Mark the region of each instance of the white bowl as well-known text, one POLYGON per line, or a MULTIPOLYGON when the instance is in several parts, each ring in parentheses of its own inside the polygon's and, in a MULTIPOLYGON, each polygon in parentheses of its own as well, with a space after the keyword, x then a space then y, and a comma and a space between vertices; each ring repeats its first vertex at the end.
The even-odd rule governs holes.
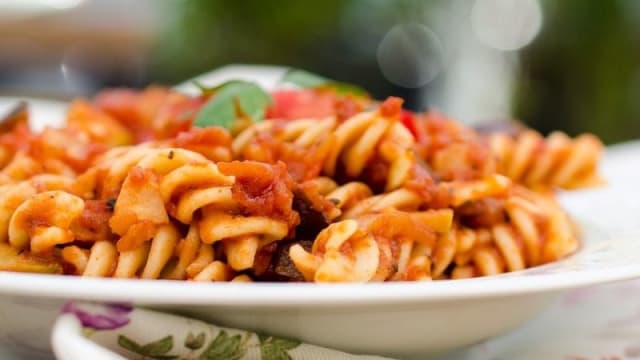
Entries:
MULTIPOLYGON (((640 277, 640 230, 634 217, 640 205, 634 183, 613 181, 610 187, 562 195, 562 201, 583 226, 584 234, 581 247, 576 254, 562 261, 518 272, 497 276, 465 280, 412 283, 351 284, 333 285, 267 283, 256 284, 224 283, 207 284, 165 281, 98 279, 0 272, 0 345, 10 343, 18 354, 50 356, 48 340, 50 328, 65 299, 125 302, 188 315, 227 326, 261 331, 352 352, 409 357, 447 350, 469 345, 511 330, 534 316, 560 293, 566 289, 640 277)), ((639 168, 640 156, 618 155, 614 151, 604 159, 605 176, 612 179, 640 177, 632 171, 639 168), (625 167, 615 163, 624 160, 625 167)), ((221 73, 207 74, 208 79, 225 79, 235 76, 238 69, 247 77, 247 68, 230 68, 221 73)), ((278 77, 263 68, 248 70, 265 74, 273 80, 278 77)), ((32 101, 32 105, 37 111, 43 103, 32 101)), ((0 109, 8 102, 0 98, 0 109)))

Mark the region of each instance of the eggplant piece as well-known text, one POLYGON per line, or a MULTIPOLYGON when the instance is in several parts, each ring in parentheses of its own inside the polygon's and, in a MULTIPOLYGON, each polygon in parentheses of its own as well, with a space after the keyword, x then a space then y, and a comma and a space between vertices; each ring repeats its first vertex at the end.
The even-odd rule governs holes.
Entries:
POLYGON ((252 277, 258 281, 296 282, 301 282, 305 280, 301 273, 296 268, 289 255, 289 248, 295 244, 299 244, 304 247, 307 251, 311 251, 313 240, 299 240, 295 241, 278 241, 275 249, 270 255, 268 267, 263 271, 260 272, 256 270, 252 277))
POLYGON ((298 240, 286 239, 269 244, 258 250, 251 275, 256 281, 277 281, 281 282, 294 281, 304 281, 305 279, 295 266, 289 256, 289 250, 292 245, 299 244, 309 251, 311 251, 313 240, 321 230, 327 227, 330 223, 324 213, 315 209, 312 202, 301 189, 294 191, 294 195, 292 207, 300 216, 300 223, 295 230, 295 238, 298 240))
POLYGON ((289 281, 304 281, 304 278, 295 266, 289 255, 289 248, 295 244, 299 244, 308 251, 310 251, 314 240, 301 240, 299 241, 280 244, 272 260, 273 272, 278 275, 289 279, 289 281))
POLYGON ((485 227, 491 227, 497 224, 505 222, 507 215, 504 206, 504 200, 492 198, 487 198, 479 200, 465 203, 456 210, 456 214, 459 219, 460 223, 468 227, 474 228, 485 227))
POLYGON ((329 222, 323 213, 315 209, 312 203, 302 191, 295 191, 292 205, 293 209, 299 213, 300 219, 300 223, 296 228, 296 236, 302 238, 314 238, 320 231, 328 226, 329 222))

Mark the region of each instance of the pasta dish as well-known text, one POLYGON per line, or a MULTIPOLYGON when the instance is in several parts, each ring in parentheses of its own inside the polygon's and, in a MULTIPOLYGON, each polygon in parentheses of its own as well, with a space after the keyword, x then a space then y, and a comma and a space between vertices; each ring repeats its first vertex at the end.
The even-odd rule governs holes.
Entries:
POLYGON ((27 106, 20 104, 0 122, 0 270, 100 277, 246 282, 259 281, 351 282, 459 279, 515 271, 561 259, 579 247, 579 230, 555 199, 554 192, 602 184, 596 169, 603 144, 590 133, 572 138, 558 131, 545 136, 518 124, 471 129, 435 111, 416 113, 402 109, 403 100, 392 96, 381 102, 342 84, 330 82, 265 91, 251 82, 233 81, 211 88, 203 87, 200 95, 189 96, 161 86, 138 90, 115 89, 103 91, 92 100, 75 100, 69 105, 65 127, 34 132, 29 128, 27 106))

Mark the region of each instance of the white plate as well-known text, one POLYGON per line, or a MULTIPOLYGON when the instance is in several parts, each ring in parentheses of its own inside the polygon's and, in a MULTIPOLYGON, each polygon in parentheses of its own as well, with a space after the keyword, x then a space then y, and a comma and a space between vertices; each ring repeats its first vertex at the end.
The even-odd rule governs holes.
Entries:
MULTIPOLYGON (((61 304, 67 299, 125 302, 165 309, 215 322, 221 325, 258 330, 349 351, 399 356, 413 356, 472 344, 512 329, 534 316, 560 293, 566 289, 640 277, 640 244, 635 216, 640 205, 633 182, 616 181, 621 178, 640 178, 633 170, 640 169, 640 156, 636 146, 628 145, 614 150, 605 158, 603 168, 612 185, 606 188, 563 194, 562 201, 582 224, 585 234, 578 253, 562 261, 523 271, 498 276, 465 280, 418 283, 395 283, 352 285, 200 283, 161 281, 97 279, 25 274, 0 273, 0 339, 44 352, 48 351, 47 334, 61 304)), ((205 78, 221 80, 235 77, 238 70, 258 76, 263 84, 273 84, 282 72, 281 68, 262 68, 232 67, 213 74, 207 74, 205 78)), ((34 100, 31 105, 37 111, 43 103, 34 100)), ((0 98, 0 109, 8 102, 0 98)))

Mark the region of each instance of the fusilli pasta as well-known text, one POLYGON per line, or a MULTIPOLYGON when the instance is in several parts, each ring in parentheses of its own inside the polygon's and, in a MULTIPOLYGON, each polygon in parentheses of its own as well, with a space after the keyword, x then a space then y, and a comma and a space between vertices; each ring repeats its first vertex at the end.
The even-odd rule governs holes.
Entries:
POLYGON ((525 130, 514 137, 503 134, 494 134, 490 135, 491 150, 497 160, 497 170, 514 180, 530 186, 559 187, 569 189, 593 186, 600 184, 602 180, 597 173, 598 157, 602 150, 602 145, 598 139, 591 135, 582 135, 573 139, 560 132, 555 132, 544 138, 534 130, 525 130))
POLYGON ((262 112, 282 116, 251 123, 253 114, 244 113, 243 103, 231 104, 239 120, 226 127, 198 127, 193 124, 200 110, 216 93, 190 97, 158 86, 141 91, 116 90, 100 94, 93 102, 78 99, 70 105, 65 128, 30 131, 23 106, 0 122, 0 270, 102 277, 236 282, 273 281, 350 282, 458 279, 516 271, 564 258, 578 249, 578 228, 555 200, 553 188, 576 188, 598 184, 597 163, 602 146, 597 138, 585 134, 574 139, 557 132, 545 138, 533 130, 519 129, 515 132, 476 131, 434 112, 415 114, 404 110, 398 97, 379 102, 366 98, 341 97, 325 88, 320 96, 335 108, 324 108, 320 116, 292 117, 313 112, 270 108, 262 112))

